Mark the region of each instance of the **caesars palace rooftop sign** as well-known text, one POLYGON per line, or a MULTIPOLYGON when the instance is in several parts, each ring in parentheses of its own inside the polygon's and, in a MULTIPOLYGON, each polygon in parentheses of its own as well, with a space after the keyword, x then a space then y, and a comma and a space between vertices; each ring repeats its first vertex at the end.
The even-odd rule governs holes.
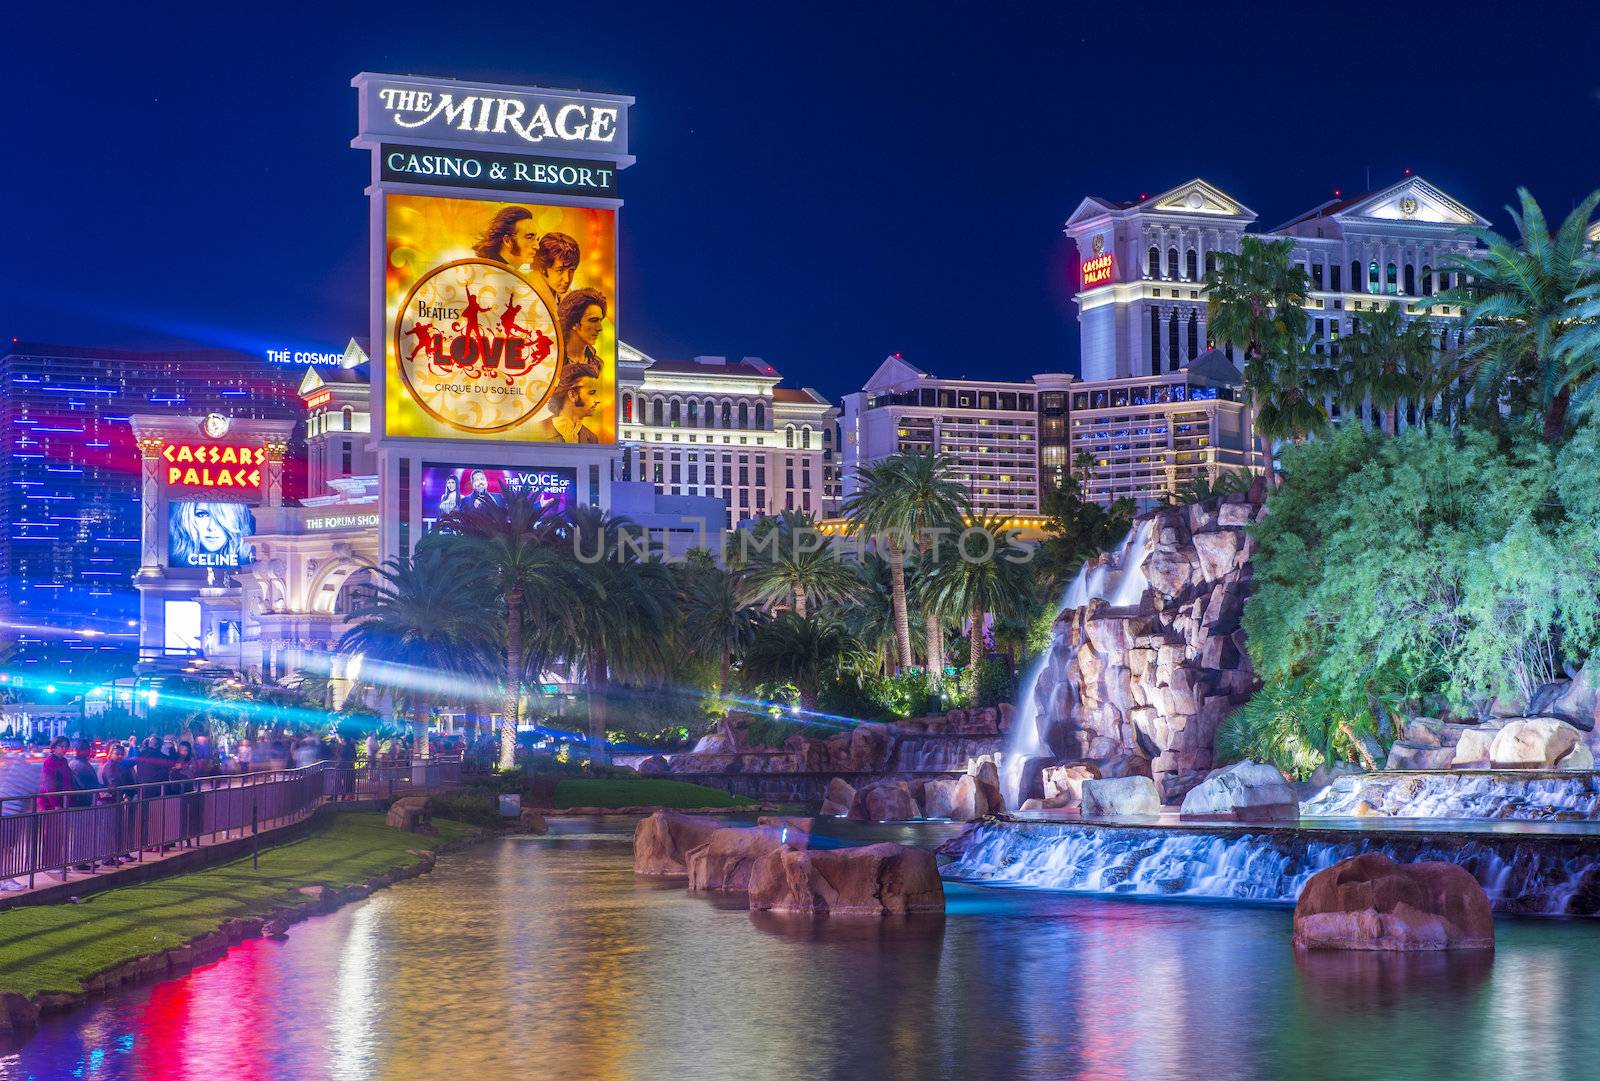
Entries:
POLYGON ((360 92, 360 146, 372 139, 403 137, 413 140, 475 146, 536 148, 557 154, 565 151, 609 158, 627 158, 627 107, 634 99, 626 97, 365 73, 352 80, 360 92))

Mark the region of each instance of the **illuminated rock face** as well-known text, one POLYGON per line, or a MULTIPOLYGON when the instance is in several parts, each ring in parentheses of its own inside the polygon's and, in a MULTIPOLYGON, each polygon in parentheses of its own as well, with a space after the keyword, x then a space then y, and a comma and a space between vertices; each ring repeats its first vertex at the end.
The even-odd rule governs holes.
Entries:
POLYGON ((748 887, 749 909, 836 916, 881 916, 944 911, 944 893, 933 852, 886 842, 867 846, 826 850, 777 849, 760 858, 751 870, 748 887))
POLYGON ((1297 948, 1399 951, 1459 949, 1491 949, 1495 942, 1490 903, 1484 889, 1467 870, 1454 864, 1434 862, 1400 864, 1381 853, 1373 852, 1347 859, 1310 877, 1295 908, 1293 940, 1297 948))
POLYGON ((639 821, 634 834, 634 873, 644 875, 687 875, 687 853, 707 842, 719 825, 715 820, 663 811, 659 811, 639 821))
POLYGON ((1067 607, 1056 621, 1050 651, 1035 688, 1045 740, 1061 762, 1096 761, 1127 755, 1146 755, 1163 802, 1174 802, 1201 780, 1214 765, 1213 748, 1217 727, 1258 687, 1239 622, 1252 589, 1251 555, 1256 545, 1244 529, 1262 515, 1261 501, 1239 493, 1192 505, 1159 510, 1139 519, 1124 546, 1092 563, 1068 592, 1067 607))

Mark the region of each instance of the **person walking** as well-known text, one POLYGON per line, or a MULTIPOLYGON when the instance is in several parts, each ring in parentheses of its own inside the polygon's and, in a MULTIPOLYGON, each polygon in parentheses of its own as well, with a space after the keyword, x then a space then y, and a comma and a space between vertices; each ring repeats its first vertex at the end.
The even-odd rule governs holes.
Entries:
POLYGON ((69 760, 69 767, 72 773, 76 792, 71 801, 73 807, 91 807, 95 801, 92 792, 100 787, 98 774, 90 759, 91 747, 89 741, 80 739, 76 744, 74 756, 69 760))
POLYGON ((63 794, 73 792, 77 786, 67 755, 71 742, 66 736, 53 738, 42 765, 37 804, 39 810, 57 810, 65 808, 69 797, 63 794))

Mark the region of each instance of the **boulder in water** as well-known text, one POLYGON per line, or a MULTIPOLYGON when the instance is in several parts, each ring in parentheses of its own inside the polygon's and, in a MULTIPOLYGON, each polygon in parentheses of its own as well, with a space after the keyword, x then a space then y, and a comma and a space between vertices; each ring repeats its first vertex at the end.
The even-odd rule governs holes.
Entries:
POLYGON ((1082 787, 1081 814, 1085 817, 1153 816, 1160 813, 1160 799, 1153 780, 1143 775, 1084 781, 1082 787))
POLYGON ((1490 767, 1491 748, 1494 740, 1499 731, 1499 727, 1486 725, 1463 730, 1453 750, 1451 767, 1457 769, 1486 769, 1490 767))
POLYGON ((1456 748, 1441 746, 1436 742, 1429 744, 1406 739, 1397 741, 1392 745, 1384 768, 1390 770, 1433 770, 1450 768, 1455 760, 1456 748))
POLYGON ((1551 769, 1581 741, 1579 731, 1562 721, 1549 718, 1517 718, 1508 721, 1495 737, 1490 748, 1491 765, 1497 769, 1551 769))
POLYGON ((974 777, 965 774, 958 777, 928 780, 924 786, 923 811, 926 816, 932 818, 944 818, 960 822, 974 821, 987 815, 992 809, 974 777))
POLYGON ((934 855, 927 850, 887 843, 826 850, 797 850, 781 846, 760 858, 752 868, 748 888, 750 909, 838 916, 879 916, 944 911, 944 895, 934 855))
POLYGON ((752 828, 722 828, 714 830, 704 843, 688 851, 685 860, 691 891, 740 891, 748 888, 752 868, 758 859, 780 848, 805 848, 809 841, 809 834, 798 830, 790 831, 774 826, 759 826, 752 828))
POLYGON ((1293 942, 1298 949, 1404 950, 1493 949, 1494 931, 1490 905, 1484 890, 1468 871, 1454 864, 1432 862, 1401 864, 1376 851, 1344 860, 1310 877, 1295 908, 1293 942))
POLYGON ((1272 765, 1245 760, 1213 772, 1201 783, 1186 794, 1179 810, 1184 818, 1225 818, 1238 820, 1273 821, 1298 819, 1299 805, 1294 792, 1278 769, 1272 765))
POLYGON ((639 822, 635 829, 634 844, 635 873, 642 875, 687 875, 686 855, 689 851, 705 843, 718 828, 718 823, 710 819, 664 811, 657 811, 639 822))
POLYGON ((879 781, 856 789, 849 813, 850 820, 861 822, 880 822, 906 820, 921 817, 920 811, 907 783, 903 781, 879 781))
POLYGON ((823 802, 819 811, 820 816, 842 817, 848 815, 855 798, 856 790, 841 778, 835 777, 828 784, 823 802))
POLYGON ((998 766, 988 755, 969 761, 967 773, 974 781, 982 796, 988 810, 982 813, 1002 811, 1006 809, 1005 801, 1001 790, 998 766))

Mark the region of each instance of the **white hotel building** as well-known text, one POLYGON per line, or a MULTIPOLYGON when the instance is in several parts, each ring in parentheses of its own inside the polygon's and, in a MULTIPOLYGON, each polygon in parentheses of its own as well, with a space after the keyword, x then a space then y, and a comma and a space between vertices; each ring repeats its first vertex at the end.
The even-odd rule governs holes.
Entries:
MULTIPOLYGON (((1258 219, 1254 210, 1198 177, 1162 194, 1122 203, 1094 196, 1084 199, 1065 224, 1082 258, 1082 287, 1078 293, 1083 383, 1073 387, 1071 458, 1087 450, 1097 462, 1092 490, 1102 500, 1126 495, 1146 503, 1189 479, 1241 467, 1261 468, 1241 396, 1228 387, 1220 361, 1239 362, 1232 343, 1213 343, 1208 332, 1204 280, 1220 252, 1233 252, 1258 219), (1186 374, 1204 356, 1195 380, 1186 374)), ((1392 185, 1358 197, 1331 199, 1261 235, 1293 241, 1292 258, 1305 269, 1311 284, 1307 309, 1314 350, 1333 354, 1364 312, 1399 303, 1408 315, 1420 315, 1426 298, 1453 284, 1441 267, 1450 254, 1469 251, 1475 242, 1459 234, 1463 226, 1487 224, 1486 220, 1419 176, 1407 176, 1392 185)), ((1458 344, 1460 311, 1435 307, 1429 315, 1446 347, 1458 344)))

